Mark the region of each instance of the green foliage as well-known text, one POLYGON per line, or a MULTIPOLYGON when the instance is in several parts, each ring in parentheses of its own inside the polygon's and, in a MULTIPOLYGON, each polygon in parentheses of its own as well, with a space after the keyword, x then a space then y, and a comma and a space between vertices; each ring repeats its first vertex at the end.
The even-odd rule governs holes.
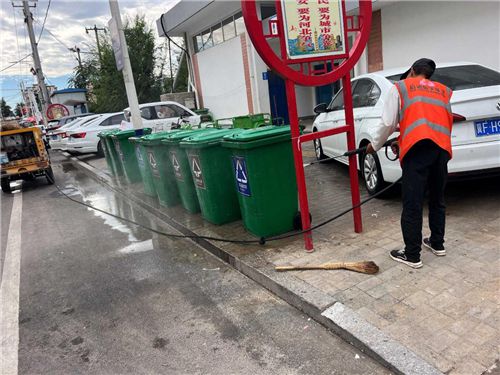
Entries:
MULTIPOLYGON (((117 70, 112 46, 109 39, 103 39, 100 44, 101 56, 94 50, 82 63, 82 67, 76 67, 70 82, 71 86, 79 88, 88 88, 89 109, 95 113, 122 111, 128 104, 122 72, 117 70)), ((159 101, 161 92, 170 92, 170 80, 168 83, 163 74, 165 67, 165 51, 163 47, 156 47, 153 33, 146 23, 144 17, 136 16, 132 22, 127 22, 124 27, 124 31, 129 53, 139 103, 159 101)), ((177 85, 180 89, 185 89, 186 83, 177 85)), ((187 81, 187 72, 184 79, 187 81)))
POLYGON ((15 116, 22 117, 23 113, 22 112, 22 108, 24 107, 24 103, 20 102, 21 103, 17 103, 15 109, 15 116))
POLYGON ((0 109, 2 117, 8 117, 13 116, 13 113, 10 106, 8 105, 7 104, 3 97, 2 97, 0 101, 0 109))

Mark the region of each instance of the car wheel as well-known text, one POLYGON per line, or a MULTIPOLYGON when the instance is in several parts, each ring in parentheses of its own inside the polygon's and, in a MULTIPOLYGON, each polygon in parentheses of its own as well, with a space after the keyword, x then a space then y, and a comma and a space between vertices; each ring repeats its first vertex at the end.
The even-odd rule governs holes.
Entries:
POLYGON ((97 154, 99 157, 103 157, 105 156, 104 151, 102 147, 101 141, 99 141, 97 145, 97 154))
POLYGON ((314 139, 313 144, 314 142, 315 155, 317 160, 322 160, 326 158, 326 157, 323 152, 321 143, 320 139, 314 139))
POLYGON ((370 195, 374 195, 384 188, 386 185, 385 180, 384 182, 380 163, 377 154, 366 154, 366 153, 362 155, 361 168, 363 175, 366 189, 370 195))
POLYGON ((46 179, 48 184, 51 185, 55 183, 55 177, 53 172, 52 167, 49 167, 45 172, 46 179))
POLYGON ((9 178, 2 178, 1 181, 1 190, 5 193, 11 193, 10 181, 9 178))

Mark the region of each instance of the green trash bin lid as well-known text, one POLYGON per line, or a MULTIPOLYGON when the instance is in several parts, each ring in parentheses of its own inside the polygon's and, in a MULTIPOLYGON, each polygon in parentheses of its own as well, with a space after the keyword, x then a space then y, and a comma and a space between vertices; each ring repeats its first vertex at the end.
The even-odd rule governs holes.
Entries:
MULTIPOLYGON (((131 129, 133 130, 126 130, 120 131, 116 133, 111 135, 113 139, 114 138, 123 139, 127 139, 131 137, 135 137, 136 133, 135 134, 135 129, 131 129)), ((143 134, 148 135, 146 134, 150 134, 152 130, 151 128, 143 128, 143 134)))
POLYGON ((98 133, 97 136, 100 138, 104 138, 111 135, 115 133, 117 133, 121 131, 120 129, 112 129, 110 130, 105 130, 98 133))
POLYGON ((186 148, 203 148, 212 146, 220 144, 225 136, 229 136, 244 132, 244 129, 225 129, 223 130, 219 130, 215 132, 210 132, 198 134, 193 135, 183 140, 180 144, 181 147, 186 148))
POLYGON ((173 133, 161 141, 161 143, 172 145, 170 144, 176 144, 183 140, 185 138, 192 136, 196 134, 202 134, 210 132, 217 132, 221 130, 214 128, 204 128, 206 129, 187 130, 183 130, 173 133))
POLYGON ((222 146, 231 148, 248 149, 290 140, 291 136, 290 130, 290 126, 278 126, 268 125, 270 126, 265 126, 230 135, 225 136, 222 146))
POLYGON ((171 131, 165 131, 151 134, 141 137, 141 143, 142 143, 149 146, 150 145, 157 145, 161 143, 161 141, 167 138, 175 133, 182 131, 183 130, 173 130, 171 131))

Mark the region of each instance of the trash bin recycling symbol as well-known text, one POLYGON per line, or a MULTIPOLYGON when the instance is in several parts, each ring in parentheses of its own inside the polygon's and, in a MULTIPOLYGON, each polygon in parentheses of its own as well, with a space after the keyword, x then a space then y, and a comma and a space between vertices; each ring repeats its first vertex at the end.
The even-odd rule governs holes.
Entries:
POLYGON ((201 165, 200 160, 198 155, 189 155, 192 173, 195 184, 200 188, 205 189, 205 187, 201 165))
POLYGON ((158 167, 158 165, 153 152, 149 151, 148 152, 148 158, 152 173, 155 177, 160 177, 158 167))
POLYGON ((251 194, 247 171, 245 158, 243 157, 234 156, 232 159, 233 163, 233 167, 235 172, 236 183, 239 193, 245 196, 251 196, 251 194))
POLYGON ((136 146, 135 152, 136 150, 136 155, 140 169, 144 169, 145 166, 143 157, 139 146, 136 146))
POLYGON ((172 167, 173 165, 175 177, 180 181, 184 181, 183 177, 180 164, 179 164, 177 156, 175 151, 171 151, 170 153, 171 155, 172 167))
POLYGON ((119 156, 121 161, 124 162, 125 160, 123 152, 121 148, 120 143, 118 139, 114 139, 115 148, 119 156))

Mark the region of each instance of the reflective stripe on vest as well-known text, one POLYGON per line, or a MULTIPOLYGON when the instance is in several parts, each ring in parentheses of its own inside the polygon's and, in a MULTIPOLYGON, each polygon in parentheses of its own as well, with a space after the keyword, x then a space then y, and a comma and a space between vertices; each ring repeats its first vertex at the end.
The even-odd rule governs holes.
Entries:
POLYGON ((452 115, 450 101, 452 91, 448 88, 440 83, 424 80, 420 78, 407 78, 406 80, 397 82, 395 84, 400 96, 399 116, 400 134, 400 160, 403 160, 404 156, 412 147, 416 143, 424 139, 430 139, 440 147, 448 152, 451 158, 452 151, 451 146, 451 137, 452 115))

